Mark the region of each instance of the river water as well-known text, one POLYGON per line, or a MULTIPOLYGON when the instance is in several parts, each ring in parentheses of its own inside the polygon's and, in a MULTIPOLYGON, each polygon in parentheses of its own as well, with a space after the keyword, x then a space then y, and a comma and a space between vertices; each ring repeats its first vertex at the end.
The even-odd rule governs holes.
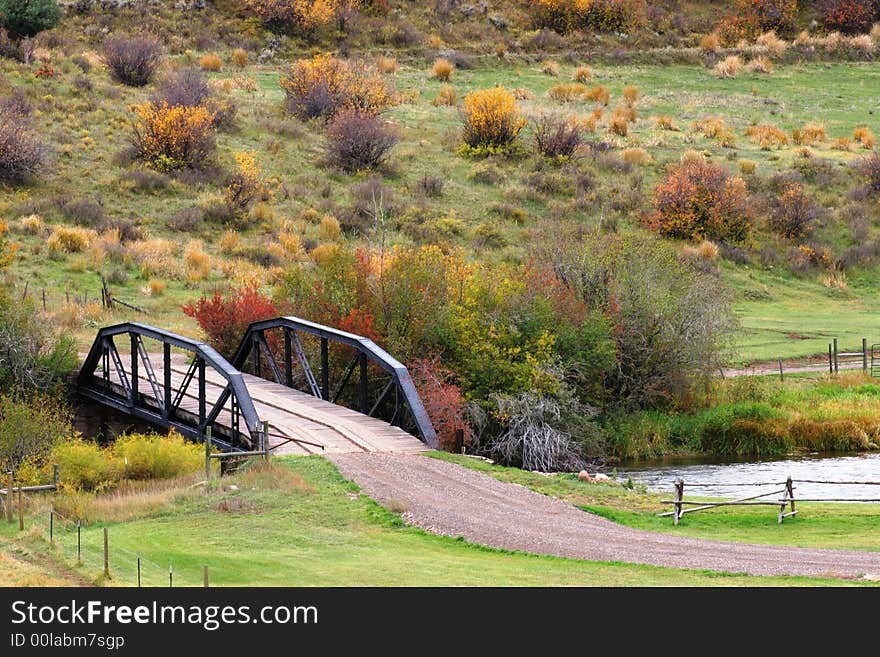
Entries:
MULTIPOLYGON (((685 494, 727 498, 743 497, 780 488, 735 486, 730 484, 755 483, 782 483, 790 476, 793 480, 806 479, 828 481, 869 481, 880 482, 880 453, 865 454, 792 456, 778 459, 719 463, 696 459, 674 459, 625 465, 617 468, 618 480, 631 477, 634 482, 644 484, 649 490, 672 493, 675 479, 682 478, 685 483, 685 494), (712 484, 711 488, 688 488, 688 483, 712 484)), ((795 482, 797 498, 839 498, 880 499, 880 485, 857 485, 835 486, 795 482)))

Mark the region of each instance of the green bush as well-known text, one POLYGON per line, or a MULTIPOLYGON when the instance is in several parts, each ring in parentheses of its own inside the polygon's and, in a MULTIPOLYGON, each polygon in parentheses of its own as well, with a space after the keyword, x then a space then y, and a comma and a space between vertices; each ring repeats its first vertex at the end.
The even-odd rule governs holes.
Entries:
POLYGON ((134 434, 120 437, 112 449, 118 463, 124 463, 127 458, 127 476, 132 479, 160 479, 177 477, 195 472, 204 467, 204 454, 201 447, 193 443, 186 442, 182 436, 176 433, 165 437, 155 434, 134 434))
POLYGON ((54 398, 42 395, 35 395, 26 399, 20 399, 7 394, 0 398, 0 468, 4 471, 11 468, 17 470, 25 463, 36 462, 45 457, 55 443, 72 435, 72 430, 67 412, 62 403, 54 398))
POLYGON ((31 37, 42 31, 55 27, 59 22, 61 15, 61 11, 56 0, 0 0, 0 26, 4 27, 15 37, 31 37))
POLYGON ((55 446, 50 455, 51 462, 58 464, 60 469, 60 483, 64 486, 77 490, 102 491, 111 488, 119 479, 119 469, 117 463, 110 452, 102 449, 98 444, 80 439, 67 441, 55 446))

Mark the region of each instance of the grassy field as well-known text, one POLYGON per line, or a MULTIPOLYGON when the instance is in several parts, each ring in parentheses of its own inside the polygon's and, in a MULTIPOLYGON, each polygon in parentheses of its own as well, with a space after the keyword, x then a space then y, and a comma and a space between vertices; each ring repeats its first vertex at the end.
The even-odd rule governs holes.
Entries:
MULTIPOLYGON (((130 585, 137 579, 132 560, 135 551, 144 557, 143 574, 145 584, 166 586, 168 564, 173 563, 176 586, 200 586, 203 565, 208 563, 213 586, 302 586, 573 586, 781 586, 846 585, 852 582, 816 578, 752 577, 621 564, 579 561, 489 549, 405 526, 399 517, 358 493, 356 486, 344 480, 328 461, 315 457, 277 459, 288 472, 231 476, 208 493, 196 490, 185 491, 169 505, 151 511, 146 517, 117 522, 108 519, 113 580, 100 579, 101 522, 83 531, 85 566, 73 568, 71 537, 62 534, 53 558, 40 529, 32 529, 22 538, 16 537, 15 527, 0 524, 0 554, 5 565, 14 553, 36 555, 31 561, 53 564, 33 572, 0 568, 0 584, 29 585, 88 579, 107 585, 130 585), (68 567, 56 566, 60 557, 68 567)), ((605 501, 629 497, 608 486, 592 486, 593 492, 605 501)), ((633 508, 630 499, 621 508, 633 508)))
POLYGON ((802 547, 880 551, 880 536, 876 531, 880 517, 880 507, 876 504, 858 504, 798 503, 799 514, 780 525, 771 509, 751 507, 723 507, 686 516, 676 528, 669 517, 661 518, 656 515, 670 508, 658 502, 668 496, 631 490, 618 484, 585 484, 572 475, 545 476, 490 464, 477 459, 436 452, 429 456, 447 460, 490 475, 502 481, 524 485, 538 492, 565 500, 582 508, 625 525, 641 529, 699 538, 802 547))

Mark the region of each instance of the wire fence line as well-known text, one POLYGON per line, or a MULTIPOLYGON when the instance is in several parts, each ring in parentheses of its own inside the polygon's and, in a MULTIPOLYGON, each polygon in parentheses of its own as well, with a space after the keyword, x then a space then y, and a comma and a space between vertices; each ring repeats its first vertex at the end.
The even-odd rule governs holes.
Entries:
MULTIPOLYGON (((175 566, 172 561, 164 565, 114 541, 112 527, 89 525, 74 520, 57 511, 44 500, 39 500, 21 492, 22 507, 31 511, 23 515, 24 529, 38 527, 44 540, 50 543, 57 556, 65 563, 87 578, 96 580, 109 573, 108 584, 117 584, 126 586, 155 587, 181 586, 186 587, 206 586, 207 582, 207 566, 193 566, 190 562, 175 566), (104 529, 107 529, 107 549, 105 554, 104 539, 104 529)), ((15 522, 19 522, 17 510, 15 522)), ((18 499, 12 505, 17 506, 18 499)))

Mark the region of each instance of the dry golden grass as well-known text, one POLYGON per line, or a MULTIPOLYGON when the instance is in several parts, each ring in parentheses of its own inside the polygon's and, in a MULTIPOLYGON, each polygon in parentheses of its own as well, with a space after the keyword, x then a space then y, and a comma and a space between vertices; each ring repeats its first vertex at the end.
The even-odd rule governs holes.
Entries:
POLYGON ((314 487, 299 474, 286 467, 271 460, 255 459, 244 468, 229 478, 229 482, 237 484, 240 488, 262 490, 276 490, 286 493, 311 493, 315 491, 314 487))
POLYGON ((580 116, 572 117, 570 120, 570 124, 583 132, 594 133, 598 124, 598 119, 593 115, 588 116, 580 116))
POLYGON ((830 146, 832 150, 848 151, 852 151, 852 142, 849 138, 845 137, 838 137, 833 140, 830 146))
POLYGON ((680 128, 676 124, 673 118, 668 116, 662 115, 664 116, 658 116, 654 118, 655 124, 657 128, 661 130, 680 132, 680 128))
POLYGON ((544 74, 555 77, 559 75, 560 69, 559 64, 552 60, 546 60, 542 65, 541 69, 544 74))
POLYGON ((97 236, 94 230, 72 226, 56 225, 47 241, 47 246, 51 252, 74 253, 80 253, 86 250, 89 245, 97 236))
POLYGON ((444 42, 442 38, 439 35, 433 34, 428 37, 428 43, 431 48, 438 48, 442 46, 444 42))
POLYGON ((813 39, 807 30, 801 30, 793 41, 793 45, 801 47, 811 45, 813 44, 813 39))
POLYGON ((875 42, 880 43, 880 22, 873 25, 869 35, 875 42))
POLYGON ((454 64, 447 59, 443 58, 438 58, 433 63, 431 76, 436 79, 443 82, 448 82, 452 77, 454 70, 454 64))
POLYGON ((809 146, 824 142, 827 138, 827 133, 824 125, 814 122, 807 122, 802 128, 793 130, 793 140, 796 145, 809 146))
POLYGON ((501 42, 497 42, 493 50, 495 56, 500 60, 504 60, 508 53, 508 49, 507 44, 501 42))
POLYGON ((75 586, 80 584, 73 579, 66 579, 50 572, 21 555, 15 555, 5 552, 0 552, 0 582, 3 586, 18 587, 52 587, 75 586))
POLYGON ((814 42, 827 52, 834 52, 842 48, 846 43, 846 37, 836 31, 830 33, 824 37, 819 39, 815 39, 814 42))
POLYGON ((718 138, 723 134, 726 129, 725 119, 718 117, 708 117, 703 119, 695 121, 691 124, 691 129, 705 137, 713 139, 718 138))
POLYGON ((177 279, 181 277, 182 267, 176 255, 176 242, 166 239, 145 239, 133 242, 128 245, 127 254, 138 265, 142 276, 147 279, 152 276, 177 279))
POLYGON ((739 161, 739 165, 740 173, 744 175, 752 175, 756 173, 757 169, 757 163, 752 160, 743 159, 739 161))
POLYGON ((582 97, 587 90, 584 85, 577 83, 563 83, 552 86, 548 91, 548 96, 553 100, 560 102, 572 102, 582 97))
POLYGON ((40 215, 36 214, 33 214, 23 217, 19 221, 19 227, 22 232, 29 235, 42 235, 45 229, 44 223, 40 215))
POLYGON ((54 315, 55 320, 58 324, 67 329, 74 330, 80 328, 83 323, 83 316, 82 307, 75 303, 65 302, 60 309, 54 315))
POLYGON ((862 34, 849 37, 848 42, 852 49, 868 54, 873 53, 876 48, 876 44, 873 38, 868 34, 862 34))
POLYGON ((721 40, 719 35, 716 31, 702 36, 699 43, 699 49, 705 53, 717 53, 721 48, 721 40))
POLYGON ((329 214, 322 217, 319 227, 319 236, 323 241, 330 242, 338 241, 341 237, 342 233, 340 223, 337 218, 329 214))
POLYGON ((581 65, 576 68, 573 74, 573 80, 579 83, 585 84, 593 80, 593 73, 589 66, 581 65))
POLYGON ((652 160, 648 152, 642 148, 628 148, 621 151, 621 156, 624 161, 635 166, 646 166, 651 164, 652 160))
POLYGON ((215 53, 208 53, 199 58, 199 67, 206 71, 215 72, 221 71, 223 63, 221 57, 215 53))
POLYGON ((632 106, 639 100, 640 93, 637 87, 633 86, 628 86, 623 89, 623 99, 625 104, 632 106))
POLYGON ((608 124, 608 130, 609 132, 618 136, 625 137, 628 135, 629 122, 624 117, 616 116, 612 116, 608 124))
POLYGON ((746 69, 751 72, 763 74, 772 74, 774 69, 773 63, 768 57, 761 55, 748 62, 746 69))
POLYGON ((775 31, 771 31, 762 34, 756 39, 756 43, 762 51, 766 52, 772 57, 779 57, 785 54, 788 47, 788 43, 776 35, 775 31))
POLYGON ((219 242, 219 247, 222 254, 230 255, 236 252, 240 245, 240 236, 238 232, 234 230, 227 230, 222 235, 219 242))
POLYGON ((530 100, 534 99, 534 95, 529 89, 522 87, 511 89, 511 93, 516 100, 530 100))
POLYGON ((607 88, 602 85, 597 85, 584 93, 584 99, 588 101, 600 103, 605 106, 609 104, 611 96, 607 88))
POLYGON ((184 259, 187 281, 191 283, 199 282, 206 279, 210 276, 212 269, 211 257, 204 250, 204 243, 200 240, 191 240, 186 246, 184 252, 184 259))
POLYGON ((827 273, 820 275, 820 281, 824 286, 829 288, 843 290, 847 289, 848 285, 847 279, 845 271, 836 268, 832 266, 827 273))
POLYGON ((397 63, 396 58, 384 56, 379 56, 377 60, 377 68, 381 73, 388 74, 396 73, 397 69, 397 63))
MULTIPOLYGON (((302 251, 302 243, 299 234, 293 230, 282 230, 279 235, 278 241, 285 253, 288 257, 301 255, 302 251)), ((322 219, 322 224, 324 223, 322 219)))
POLYGON ((166 287, 166 283, 159 279, 151 278, 148 283, 148 288, 149 296, 161 296, 165 291, 166 287))
POLYGON ((240 70, 246 67, 248 63, 249 59, 248 53, 245 49, 241 48, 237 48, 232 51, 231 59, 232 59, 232 66, 240 70))
POLYGON ((870 150, 874 148, 875 142, 875 137, 872 131, 865 125, 854 130, 852 136, 853 141, 861 145, 862 148, 870 150))
POLYGON ((758 144, 762 150, 770 150, 773 148, 780 148, 789 144, 788 134, 775 126, 767 124, 749 126, 746 130, 746 134, 752 142, 758 144))
POLYGON ((615 107, 612 113, 612 120, 616 118, 625 120, 630 123, 633 123, 637 121, 637 109, 631 105, 620 105, 615 107))
POLYGON ((439 87, 437 96, 432 100, 432 105, 436 107, 441 106, 457 106, 457 94, 455 88, 450 84, 443 84, 439 87))
POLYGON ((736 78, 741 71, 743 67, 742 59, 737 55, 730 55, 723 60, 717 63, 713 69, 716 75, 722 78, 736 78))

